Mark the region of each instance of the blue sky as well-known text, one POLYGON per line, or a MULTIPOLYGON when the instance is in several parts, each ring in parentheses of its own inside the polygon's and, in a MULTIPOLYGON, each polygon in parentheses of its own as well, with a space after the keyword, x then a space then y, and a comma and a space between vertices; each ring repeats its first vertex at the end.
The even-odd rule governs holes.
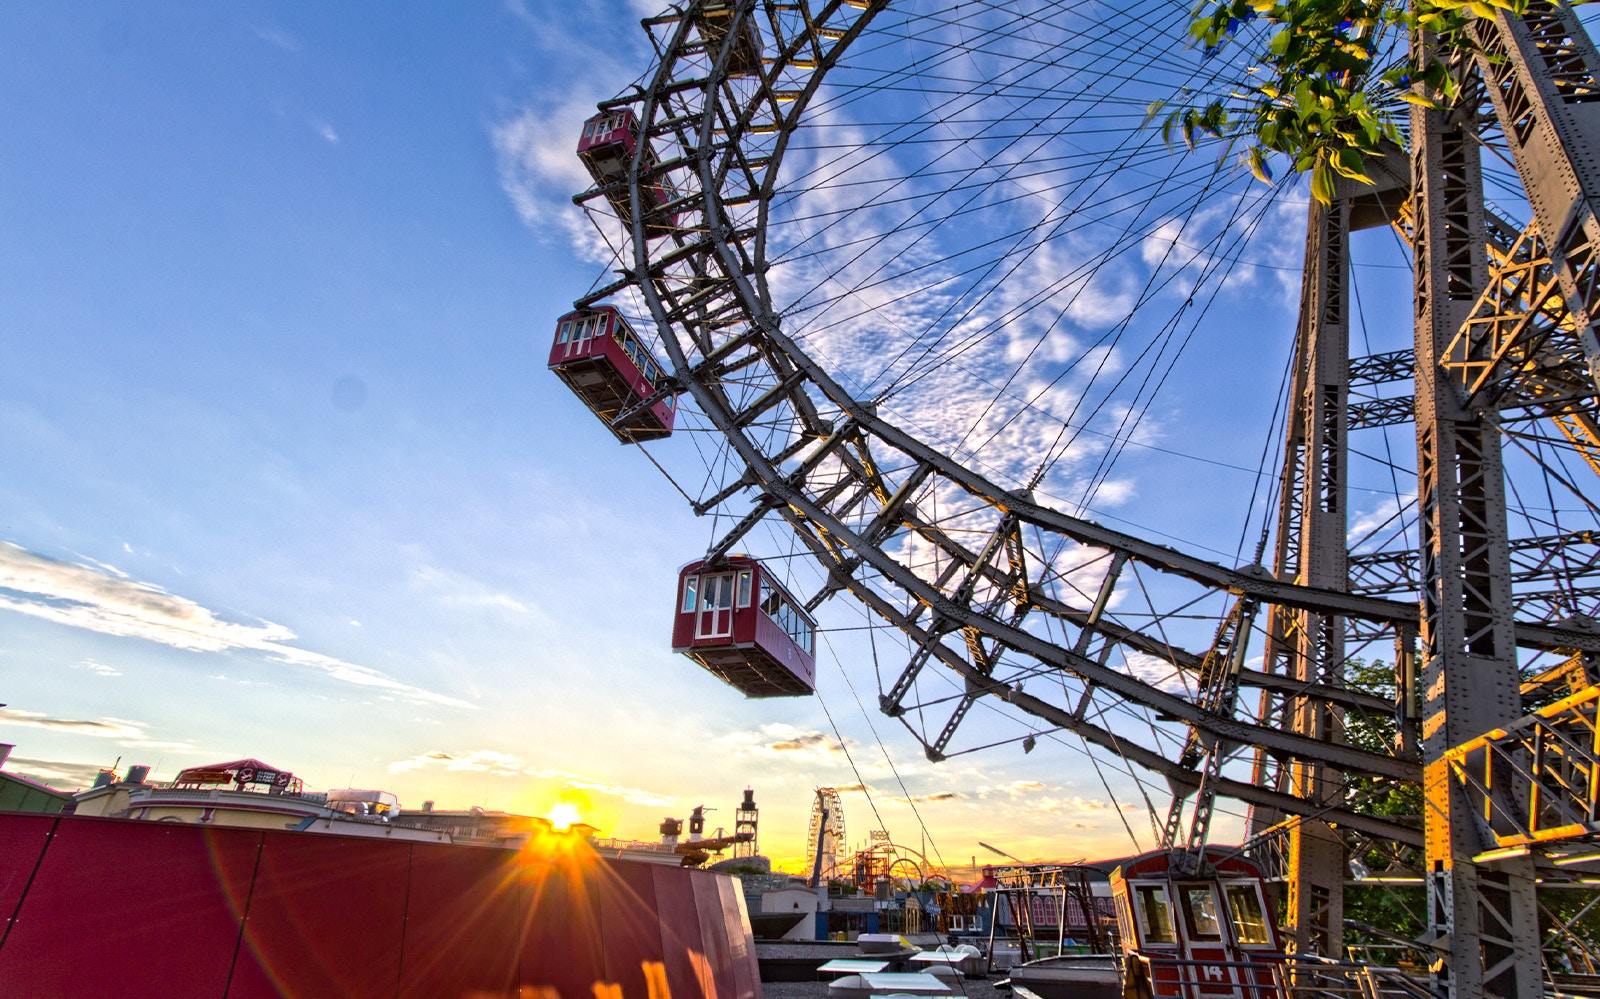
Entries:
MULTIPOLYGON (((584 181, 572 150, 583 117, 647 66, 637 11, 620 2, 451 5, 166 4, 137 11, 112 3, 0 6, 0 452, 0 739, 19 745, 10 768, 67 783, 115 760, 177 768, 249 755, 298 772, 312 787, 388 787, 414 808, 422 799, 539 813, 570 799, 607 834, 652 838, 656 821, 705 802, 726 823, 743 787, 755 786, 771 854, 798 856, 813 785, 867 783, 896 840, 919 843, 913 798, 946 860, 973 856, 981 837, 1022 855, 1071 858, 1133 849, 1108 793, 1082 756, 1055 742, 1026 757, 1012 745, 932 767, 893 721, 859 710, 840 664, 869 708, 876 695, 868 650, 846 631, 820 660, 820 681, 849 759, 817 700, 748 702, 667 651, 675 567, 702 553, 710 532, 648 463, 618 446, 543 368, 552 323, 598 275, 567 197, 584 181)), ((1292 274, 1264 280, 1164 397, 1149 443, 1254 468, 1292 328, 1292 274)), ((1119 469, 1129 487, 1106 514, 1232 552, 1250 475, 1137 447, 1119 469)), ((854 840, 878 822, 858 792, 845 798, 854 840)), ((1290 211, 1280 268, 1298 268, 1300 225, 1290 211)), ((860 624, 860 610, 841 602, 823 609, 823 627, 860 624)), ((1143 805, 1122 812, 1150 845, 1143 805)), ((1118 803, 1140 801, 1127 780, 1112 777, 1118 803)))

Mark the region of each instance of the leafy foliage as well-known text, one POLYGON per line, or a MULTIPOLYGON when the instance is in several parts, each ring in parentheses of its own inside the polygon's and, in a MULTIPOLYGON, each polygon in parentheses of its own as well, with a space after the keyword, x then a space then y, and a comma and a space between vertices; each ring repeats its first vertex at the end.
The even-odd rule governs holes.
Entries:
MULTIPOLYGON (((1362 925, 1362 929, 1347 928, 1347 942, 1374 945, 1384 961, 1415 962, 1421 950, 1405 948, 1382 950, 1402 941, 1415 939, 1425 931, 1426 893, 1422 885, 1358 884, 1346 886, 1344 917, 1362 925)), ((1545 943, 1547 960, 1553 960, 1556 970, 1597 971, 1590 955, 1600 954, 1600 905, 1587 908, 1597 893, 1591 890, 1565 890, 1541 894, 1541 933, 1545 943), (1551 932, 1562 926, 1566 932, 1551 932)), ((1425 806, 1420 786, 1380 782, 1367 778, 1351 778, 1348 788, 1354 809, 1366 814, 1389 816, 1421 816, 1425 806)), ((1345 738, 1350 744, 1379 753, 1392 747, 1397 729, 1391 715, 1346 714, 1345 738)), ((1351 688, 1386 699, 1395 696, 1394 669, 1383 661, 1354 658, 1346 663, 1346 682, 1351 688)), ((1379 851, 1351 857, 1376 872, 1387 862, 1379 851)))
MULTIPOLYGON (((1380 931, 1374 937, 1364 932, 1350 933, 1351 941, 1384 947, 1399 939, 1412 940, 1424 931, 1425 893, 1421 886, 1373 884, 1348 886, 1345 895, 1345 917, 1380 931)), ((1351 778, 1348 788, 1355 810, 1369 815, 1421 817, 1425 806, 1420 786, 1363 778, 1351 778)), ((1345 736, 1348 743, 1373 752, 1391 752, 1398 732, 1393 715, 1346 714, 1345 736)), ((1348 687, 1391 700, 1395 693, 1395 675, 1392 666, 1380 660, 1368 662, 1355 657, 1347 662, 1345 675, 1348 687)), ((1350 858, 1373 870, 1383 870, 1387 859, 1377 850, 1363 855, 1350 858)), ((1384 959, 1405 961, 1415 956, 1404 951, 1390 954, 1384 959)))
MULTIPOLYGON (((1423 796, 1419 786, 1352 776, 1348 786, 1351 796, 1361 803, 1355 807, 1364 814, 1384 816, 1420 816, 1423 811, 1423 796)), ((1345 716, 1345 739, 1351 745, 1377 753, 1392 752, 1397 735, 1397 725, 1394 715, 1350 714, 1345 716)), ((1394 669, 1381 659, 1369 662, 1353 657, 1346 664, 1346 683, 1350 688, 1391 700, 1395 693, 1394 669)))
MULTIPOLYGON (((1324 204, 1331 202, 1337 175, 1370 184, 1362 165, 1366 156, 1379 154, 1380 140, 1401 141, 1399 116, 1406 102, 1445 107, 1456 99, 1461 88, 1444 55, 1478 49, 1471 27, 1480 19, 1494 18, 1497 8, 1520 14, 1529 0, 1319 0, 1200 0, 1189 29, 1208 59, 1246 35, 1265 38, 1259 65, 1251 67, 1251 83, 1225 100, 1170 111, 1164 119, 1163 135, 1169 142, 1175 130, 1191 148, 1200 134, 1245 143, 1242 158, 1259 180, 1271 182, 1270 156, 1281 153, 1296 171, 1311 174, 1311 195, 1324 204), (1417 31, 1430 32, 1435 42, 1426 55, 1414 56, 1402 42, 1417 31)), ((1164 101, 1150 106, 1152 118, 1163 110, 1164 101)))

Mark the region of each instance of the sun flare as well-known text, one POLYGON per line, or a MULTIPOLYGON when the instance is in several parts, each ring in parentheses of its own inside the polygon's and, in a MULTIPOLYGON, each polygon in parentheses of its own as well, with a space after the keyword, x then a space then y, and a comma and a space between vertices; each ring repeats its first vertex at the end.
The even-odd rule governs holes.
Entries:
POLYGON ((555 830, 565 832, 573 825, 580 822, 581 818, 577 809, 574 805, 564 802, 559 802, 552 807, 545 817, 551 822, 555 830))

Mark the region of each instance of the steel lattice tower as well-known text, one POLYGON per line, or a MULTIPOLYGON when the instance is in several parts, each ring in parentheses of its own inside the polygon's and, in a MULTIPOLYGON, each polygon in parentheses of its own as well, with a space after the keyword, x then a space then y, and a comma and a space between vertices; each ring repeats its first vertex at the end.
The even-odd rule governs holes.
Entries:
MULTIPOLYGON (((1415 106, 1412 113, 1410 169, 1400 176, 1393 160, 1379 165, 1377 189, 1342 185, 1333 204, 1311 208, 1276 571, 1308 584, 1344 588, 1350 577, 1342 480, 1349 428, 1414 420, 1417 436, 1422 609, 1414 653, 1406 633, 1396 643, 1402 738, 1419 737, 1424 764, 1424 873, 1439 984, 1455 997, 1543 995, 1535 851, 1497 848, 1513 814, 1528 814, 1531 784, 1504 767, 1502 785, 1475 789, 1458 777, 1461 746, 1516 725, 1525 714, 1518 666, 1500 423, 1503 410, 1549 418, 1593 466, 1597 361, 1593 316, 1596 303, 1596 195, 1600 193, 1600 59, 1570 7, 1535 1, 1522 16, 1503 11, 1477 29, 1484 52, 1457 62, 1467 95, 1454 112, 1415 106), (1347 400, 1352 367, 1344 291, 1349 233, 1408 185, 1411 201, 1387 220, 1409 232, 1415 263, 1415 344, 1412 358, 1355 358, 1363 376, 1409 375, 1416 380, 1413 411, 1369 406, 1353 412, 1347 400), (1479 137, 1485 123, 1499 123, 1536 216, 1513 248, 1506 223, 1486 213, 1479 137)), ((1337 956, 1346 845, 1326 824, 1312 820, 1294 825, 1288 855, 1289 915, 1299 950, 1337 956)), ((1270 630, 1276 669, 1305 682, 1339 683, 1344 626, 1338 617, 1303 612, 1278 615, 1270 630)), ((1336 803, 1316 764, 1302 764, 1283 776, 1263 762, 1257 774, 1323 806, 1336 803)), ((1292 700, 1277 712, 1301 734, 1338 741, 1338 713, 1292 700)))

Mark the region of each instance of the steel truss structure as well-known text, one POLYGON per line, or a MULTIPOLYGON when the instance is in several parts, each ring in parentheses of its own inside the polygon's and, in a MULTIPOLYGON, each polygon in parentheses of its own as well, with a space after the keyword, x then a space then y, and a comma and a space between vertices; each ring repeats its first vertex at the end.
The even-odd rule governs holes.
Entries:
POLYGON ((847 876, 848 847, 842 801, 836 788, 826 787, 816 789, 809 820, 807 839, 807 848, 813 876, 821 882, 847 876))
MULTIPOLYGON (((1594 696, 1567 697, 1526 722, 1524 700, 1548 699, 1553 680, 1523 684, 1519 656, 1550 654, 1589 677, 1600 632, 1584 614, 1600 590, 1600 547, 1592 530, 1510 539, 1506 523, 1502 439, 1546 432, 1600 470, 1596 383, 1600 362, 1592 317, 1600 312, 1600 59, 1568 6, 1535 0, 1520 17, 1499 9, 1460 74, 1487 99, 1451 112, 1416 108, 1410 148, 1373 167, 1381 182, 1312 207, 1273 565, 1232 569, 1057 510, 944 454, 855 397, 790 335, 769 283, 769 229, 784 153, 825 78, 886 7, 886 0, 692 0, 645 24, 658 59, 645 85, 601 106, 633 109, 646 136, 625 179, 632 256, 616 280, 577 302, 581 308, 630 291, 653 315, 675 380, 660 391, 687 393, 745 470, 694 503, 734 524, 708 551, 726 555, 764 519, 781 518, 826 573, 808 608, 846 592, 908 641, 909 659, 879 700, 941 760, 972 709, 986 698, 1164 778, 1174 792, 1167 841, 1202 843, 1216 796, 1251 806, 1254 849, 1282 853, 1296 947, 1304 954, 1341 957, 1342 895, 1350 851, 1381 843, 1427 881, 1439 984, 1457 997, 1541 994, 1534 854, 1484 859, 1487 849, 1595 831, 1594 696), (1345 473, 1351 432, 1411 420, 1417 430, 1419 550, 1350 554, 1345 473), (1347 279, 1350 233, 1382 223, 1401 228, 1414 250, 1415 349, 1352 359, 1347 279), (1534 213, 1520 228, 1485 211, 1479 133, 1493 126, 1504 134, 1534 213), (1373 815, 1364 800, 1400 786, 1424 788, 1424 815, 1373 815), (1357 656, 1388 658, 1394 671, 1383 695, 1347 685, 1347 665, 1357 656), (1185 649, 1166 633, 1171 620, 1198 613, 1218 622, 1210 648, 1185 649), (919 681, 938 668, 956 678, 957 694, 928 696, 919 681), (1129 666, 1155 663, 1189 681, 1189 694, 1129 666), (1411 397, 1351 397, 1403 379, 1415 383, 1411 397), (665 176, 677 196, 661 205, 643 194, 665 176), (1357 725, 1394 734, 1380 743, 1348 737, 1357 725), (1249 668, 1252 634, 1264 635, 1262 668, 1249 668), (937 712, 943 720, 926 730, 910 722, 937 712), (1129 736, 1130 708, 1149 734, 1129 736)), ((618 190, 591 190, 577 199, 599 207, 618 190)))

